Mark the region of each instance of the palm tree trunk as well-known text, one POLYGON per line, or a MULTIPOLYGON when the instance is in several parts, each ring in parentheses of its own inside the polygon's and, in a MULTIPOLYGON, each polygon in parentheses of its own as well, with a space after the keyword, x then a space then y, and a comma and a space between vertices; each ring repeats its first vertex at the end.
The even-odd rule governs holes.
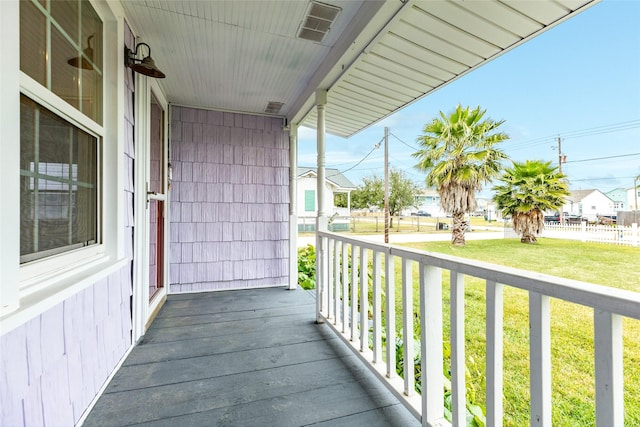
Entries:
POLYGON ((453 215, 453 222, 452 233, 451 244, 455 246, 465 246, 465 229, 466 224, 464 220, 464 212, 455 212, 453 215))

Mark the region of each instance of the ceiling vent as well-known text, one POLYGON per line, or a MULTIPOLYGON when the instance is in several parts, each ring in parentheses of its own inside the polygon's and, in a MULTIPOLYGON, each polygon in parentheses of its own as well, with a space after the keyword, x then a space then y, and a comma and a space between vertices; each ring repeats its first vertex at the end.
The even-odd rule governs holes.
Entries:
POLYGON ((264 113, 273 114, 278 114, 283 106, 284 104, 281 102, 269 101, 266 108, 264 113))
POLYGON ((306 15, 301 24, 298 34, 298 38, 309 40, 315 42, 321 42, 329 31, 331 26, 341 9, 335 6, 330 5, 317 2, 311 1, 308 6, 306 15))

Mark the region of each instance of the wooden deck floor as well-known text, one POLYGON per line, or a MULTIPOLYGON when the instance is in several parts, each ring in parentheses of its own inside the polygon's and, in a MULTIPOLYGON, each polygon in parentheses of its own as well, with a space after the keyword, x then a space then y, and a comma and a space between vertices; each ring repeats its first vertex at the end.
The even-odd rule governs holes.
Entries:
POLYGON ((326 326, 315 324, 315 298, 304 290, 288 291, 281 288, 178 295, 170 296, 145 336, 131 353, 85 421, 84 426, 127 426, 131 425, 172 426, 419 426, 418 422, 376 378, 366 370, 358 359, 326 326))

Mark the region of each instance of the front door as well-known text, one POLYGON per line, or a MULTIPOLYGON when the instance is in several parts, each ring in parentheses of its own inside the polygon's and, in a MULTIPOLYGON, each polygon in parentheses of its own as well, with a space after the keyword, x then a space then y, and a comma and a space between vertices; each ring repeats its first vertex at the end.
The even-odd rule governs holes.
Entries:
POLYGON ((135 120, 134 132, 135 142, 135 167, 134 236, 133 273, 134 281, 132 305, 133 338, 136 342, 145 332, 150 322, 161 306, 167 294, 167 240, 168 236, 167 213, 168 203, 167 190, 168 186, 167 167, 168 163, 167 118, 168 107, 158 83, 147 77, 135 74, 135 96, 134 100, 135 120))
POLYGON ((151 302, 164 285, 165 222, 166 190, 165 179, 166 173, 165 169, 166 161, 164 138, 165 118, 165 112, 152 92, 150 98, 150 135, 149 163, 148 167, 149 175, 147 194, 147 211, 149 227, 149 257, 148 283, 149 289, 149 301, 151 302))

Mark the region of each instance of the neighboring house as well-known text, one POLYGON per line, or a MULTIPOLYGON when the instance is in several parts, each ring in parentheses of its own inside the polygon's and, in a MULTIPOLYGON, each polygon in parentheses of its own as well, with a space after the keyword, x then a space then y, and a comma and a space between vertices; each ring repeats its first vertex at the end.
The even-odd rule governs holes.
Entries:
POLYGON ((0 0, 0 127, 2 131, 0 163, 0 376, 0 426, 68 426, 77 425, 136 343, 141 339, 169 294, 264 287, 297 287, 296 223, 300 211, 295 193, 298 126, 317 128, 318 168, 324 169, 324 132, 346 138, 553 27, 594 4, 591 0, 538 1, 534 8, 522 2, 422 2, 353 0, 228 2, 186 0, 170 2, 100 0, 78 1, 0 0))
MULTIPOLYGON (((351 192, 356 190, 356 186, 337 169, 325 168, 325 190, 327 193, 325 200, 325 212, 329 215, 338 214, 344 216, 350 215, 351 197, 351 192), (339 208, 335 206, 334 199, 336 194, 346 194, 347 200, 347 208, 339 208)), ((316 216, 318 210, 317 185, 317 168, 307 167, 298 167, 297 190, 297 211, 300 216, 316 216)))
POLYGON ((596 221, 598 215, 610 215, 615 214, 614 206, 615 202, 599 190, 595 189, 589 189, 587 190, 573 190, 570 195, 566 197, 563 212, 567 212, 571 215, 578 215, 590 221, 596 221))
POLYGON ((626 195, 627 205, 629 210, 640 210, 640 186, 636 187, 632 187, 626 190, 626 195))
POLYGON ((419 210, 424 211, 428 213, 433 217, 442 217, 447 215, 442 211, 440 204, 440 196, 437 190, 429 188, 423 190, 415 196, 415 206, 419 210))
POLYGON ((614 204, 613 207, 613 211, 616 212, 625 210, 630 206, 628 199, 628 193, 627 189, 619 188, 610 191, 604 194, 612 200, 614 204))

